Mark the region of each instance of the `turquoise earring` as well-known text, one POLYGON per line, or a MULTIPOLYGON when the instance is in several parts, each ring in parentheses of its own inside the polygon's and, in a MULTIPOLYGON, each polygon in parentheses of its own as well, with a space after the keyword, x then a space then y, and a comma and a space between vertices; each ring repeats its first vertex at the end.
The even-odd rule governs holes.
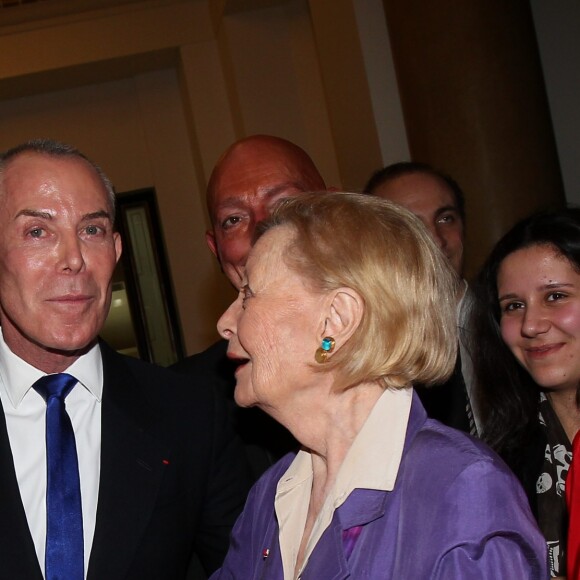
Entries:
POLYGON ((315 361, 321 364, 327 362, 328 358, 328 354, 332 352, 335 346, 335 342, 334 338, 330 337, 324 337, 322 340, 321 345, 315 352, 315 361))

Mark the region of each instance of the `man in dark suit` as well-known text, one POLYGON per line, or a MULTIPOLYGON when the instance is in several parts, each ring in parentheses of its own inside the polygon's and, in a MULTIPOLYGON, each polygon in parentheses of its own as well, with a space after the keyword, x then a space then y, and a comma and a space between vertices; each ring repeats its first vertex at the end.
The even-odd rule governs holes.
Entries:
POLYGON ((218 567, 227 549, 229 531, 246 498, 248 475, 239 444, 232 432, 226 403, 214 392, 198 389, 169 371, 119 355, 97 339, 110 306, 112 273, 121 253, 121 239, 114 229, 114 194, 110 183, 99 168, 72 147, 41 139, 15 148, 0 155, 0 405, 0 579, 132 580, 183 580, 194 552, 209 572, 218 567), (63 379, 69 386, 62 392, 52 388, 63 379))
MULTIPOLYGON (((309 191, 321 191, 327 188, 312 160, 303 149, 288 141, 274 136, 254 135, 236 142, 223 153, 212 172, 207 189, 207 205, 212 227, 206 234, 208 246, 219 262, 224 273, 237 290, 241 286, 246 262, 257 224, 268 217, 276 203, 282 199, 309 191)), ((289 433, 272 419, 257 409, 236 409, 234 411, 238 432, 246 446, 246 451, 255 478, 286 452, 294 448, 296 443, 289 433)), ((227 342, 221 339, 205 351, 187 358, 172 367, 176 371, 198 377, 208 390, 216 390, 226 395, 233 401, 235 365, 226 358, 227 342)))
MULTIPOLYGON (((460 278, 463 268, 463 252, 465 233, 465 206, 464 195, 458 184, 452 178, 424 163, 414 162, 401 162, 384 167, 373 174, 364 188, 364 192, 384 198, 401 205, 419 217, 460 278)), ((466 280, 462 280, 457 294, 459 337, 459 353, 455 370, 451 378, 444 384, 427 389, 419 387, 417 391, 429 415, 450 426, 475 434, 477 433, 477 419, 473 413, 473 373, 469 347, 468 324, 470 301, 466 280)))

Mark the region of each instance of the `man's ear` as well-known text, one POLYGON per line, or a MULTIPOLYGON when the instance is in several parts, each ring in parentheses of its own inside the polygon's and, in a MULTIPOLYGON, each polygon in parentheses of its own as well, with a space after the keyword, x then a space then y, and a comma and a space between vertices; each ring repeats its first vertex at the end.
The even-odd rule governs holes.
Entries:
POLYGON ((114 232, 113 235, 114 245, 116 258, 116 262, 117 264, 122 254, 122 240, 121 236, 119 232, 114 232))
POLYGON ((219 258, 217 250, 217 246, 215 237, 215 233, 211 230, 207 230, 205 235, 206 239, 206 242, 210 250, 219 261, 219 258))
POLYGON ((324 323, 324 327, 321 331, 321 340, 325 335, 334 338, 337 348, 344 344, 354 333, 360 325, 364 311, 364 301, 358 292, 348 287, 344 287, 336 290, 329 296, 328 311, 324 323))

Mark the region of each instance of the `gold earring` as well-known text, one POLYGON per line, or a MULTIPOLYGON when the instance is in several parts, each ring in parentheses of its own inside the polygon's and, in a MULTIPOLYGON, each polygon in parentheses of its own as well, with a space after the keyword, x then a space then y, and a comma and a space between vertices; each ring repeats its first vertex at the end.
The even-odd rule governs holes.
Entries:
POLYGON ((328 358, 328 354, 332 352, 335 346, 335 342, 334 338, 330 337, 324 337, 322 340, 321 345, 315 352, 315 361, 321 364, 327 362, 328 358))

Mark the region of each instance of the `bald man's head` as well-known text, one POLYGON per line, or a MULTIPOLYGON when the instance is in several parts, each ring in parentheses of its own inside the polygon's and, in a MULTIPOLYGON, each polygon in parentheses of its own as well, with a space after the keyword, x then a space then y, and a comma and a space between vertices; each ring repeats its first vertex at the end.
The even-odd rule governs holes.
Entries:
POLYGON ((211 250, 218 258, 225 274, 237 288, 240 284, 256 225, 269 216, 275 204, 281 199, 309 191, 325 190, 326 186, 313 162, 304 150, 289 141, 274 136, 256 135, 238 141, 228 148, 218 161, 210 177, 207 192, 207 202, 212 228, 206 235, 207 242, 211 250))

